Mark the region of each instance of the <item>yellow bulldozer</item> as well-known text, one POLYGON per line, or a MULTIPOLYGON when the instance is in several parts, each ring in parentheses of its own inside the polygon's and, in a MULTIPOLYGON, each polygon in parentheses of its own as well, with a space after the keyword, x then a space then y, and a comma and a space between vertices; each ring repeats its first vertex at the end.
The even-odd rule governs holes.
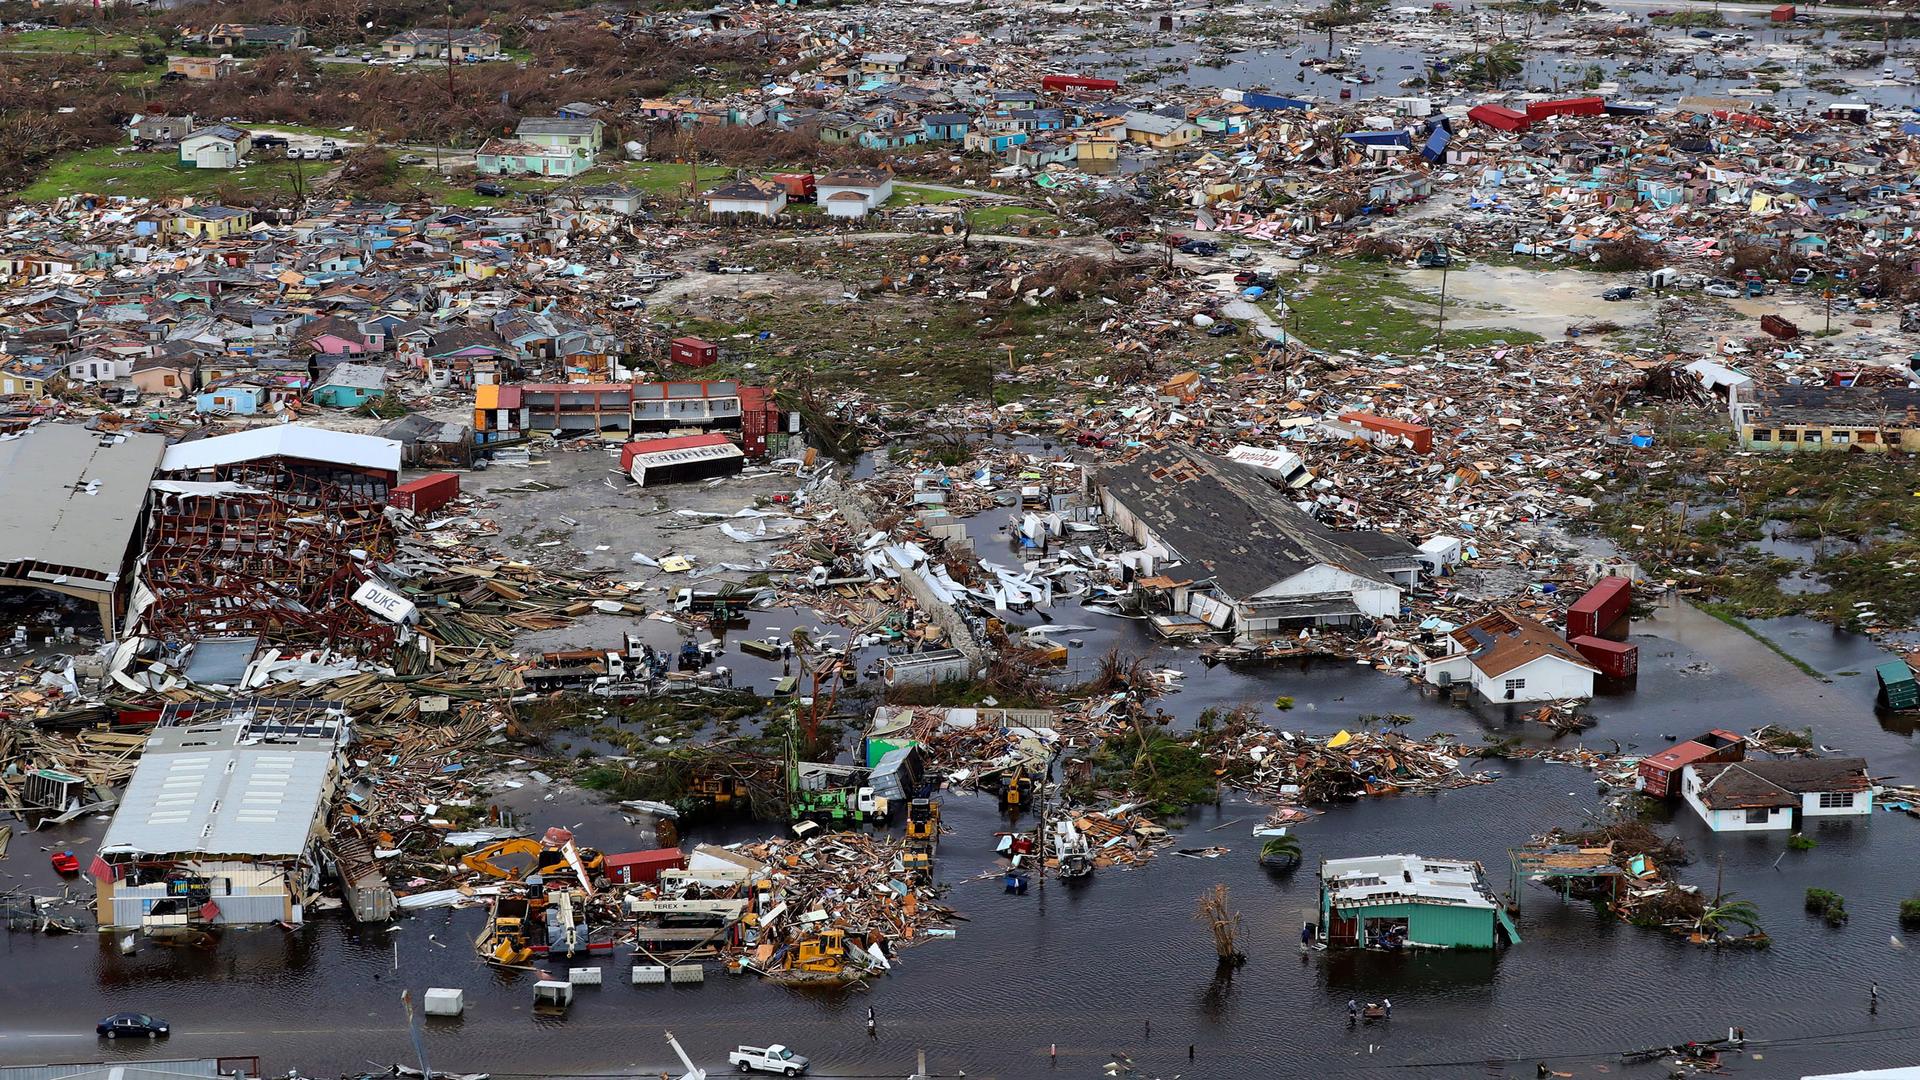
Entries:
POLYGON ((837 928, 824 930, 797 942, 788 964, 790 970, 821 974, 839 974, 845 966, 845 931, 837 928))
POLYGON ((571 843, 559 848, 548 847, 529 838, 510 838, 477 849, 462 857, 462 865, 471 870, 504 880, 521 881, 536 875, 548 878, 558 875, 577 877, 584 871, 585 878, 579 883, 590 891, 595 882, 604 880, 606 871, 605 855, 595 849, 574 847, 571 843), (524 867, 502 864, 498 860, 509 856, 529 856, 531 861, 524 867), (569 856, 570 849, 577 858, 578 866, 569 856))

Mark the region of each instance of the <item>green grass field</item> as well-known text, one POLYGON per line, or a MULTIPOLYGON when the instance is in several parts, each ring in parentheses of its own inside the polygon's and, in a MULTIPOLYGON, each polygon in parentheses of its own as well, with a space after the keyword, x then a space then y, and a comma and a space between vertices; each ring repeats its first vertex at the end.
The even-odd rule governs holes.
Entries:
POLYGON ((118 52, 136 49, 139 43, 134 37, 118 34, 96 34, 90 30, 67 28, 26 31, 0 36, 0 51, 64 53, 118 52))
MULTIPOLYGON (((1283 322, 1288 333, 1296 333, 1315 349, 1331 351, 1350 348, 1372 353, 1407 354, 1434 343, 1437 326, 1437 296, 1412 288, 1394 278, 1384 265, 1346 259, 1329 266, 1325 272, 1283 284, 1293 311, 1283 322)), ((1446 330, 1443 345, 1449 348, 1469 348, 1500 341, 1516 344, 1540 341, 1539 335, 1527 331, 1492 328, 1446 330)))
MULTIPOLYGON (((234 170, 201 170, 181 167, 174 153, 117 153, 118 147, 105 147, 62 155, 32 184, 18 194, 26 201, 47 201, 78 193, 157 198, 184 196, 211 196, 229 184, 246 193, 291 192, 294 186, 292 165, 284 161, 267 160, 234 170)), ((307 175, 309 180, 318 173, 309 163, 307 175)))
POLYGON ((938 204, 956 201, 968 197, 963 194, 936 189, 896 183, 893 195, 885 205, 894 208, 916 205, 938 204))

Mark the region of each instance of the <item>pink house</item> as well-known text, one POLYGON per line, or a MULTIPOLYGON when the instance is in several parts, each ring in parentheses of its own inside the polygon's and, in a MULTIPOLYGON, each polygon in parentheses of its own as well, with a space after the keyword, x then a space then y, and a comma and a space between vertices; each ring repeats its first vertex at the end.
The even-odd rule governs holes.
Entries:
POLYGON ((379 349, 358 326, 348 320, 333 316, 328 316, 309 323, 301 327, 296 339, 297 343, 305 344, 317 352, 332 355, 362 355, 379 349))

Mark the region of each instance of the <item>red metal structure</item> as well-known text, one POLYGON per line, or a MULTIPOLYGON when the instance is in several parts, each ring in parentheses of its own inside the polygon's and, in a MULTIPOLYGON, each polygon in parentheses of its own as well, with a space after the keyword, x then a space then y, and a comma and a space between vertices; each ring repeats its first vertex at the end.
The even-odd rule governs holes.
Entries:
POLYGON ((814 202, 817 197, 817 179, 814 173, 783 173, 774 175, 771 179, 785 191, 789 202, 814 202))
POLYGON ((1612 576, 1603 579, 1571 606, 1567 618, 1568 639, 1585 636, 1624 642, 1630 624, 1629 613, 1632 599, 1631 582, 1627 577, 1612 576))
POLYGON ((389 501, 391 505, 420 514, 428 514, 446 505, 459 495, 460 489, 459 474, 440 471, 400 485, 392 489, 389 495, 389 501))
POLYGON ((1121 85, 1119 81, 1110 79, 1056 74, 1043 76, 1041 83, 1042 91, 1059 92, 1069 90, 1092 90, 1101 91, 1118 89, 1121 85))
POLYGON ((1783 4, 1774 7, 1769 14, 1772 22, 1791 22, 1797 17, 1797 10, 1795 6, 1790 4, 1783 4))
POLYGON ((1358 411, 1349 411, 1340 414, 1339 419, 1378 434, 1396 436, 1405 439, 1416 453, 1425 454, 1432 450, 1432 429, 1422 425, 1358 411))
POLYGON ((1743 736, 1723 729, 1715 729, 1693 739, 1680 743, 1661 752, 1642 759, 1637 768, 1639 786, 1648 796, 1665 799, 1674 793, 1672 778, 1688 765, 1700 763, 1734 762, 1744 760, 1745 740, 1743 736))
POLYGON ((610 882, 630 884, 655 882, 662 870, 685 868, 687 858, 679 848, 663 848, 609 855, 605 856, 606 873, 610 882))
POLYGON ((1638 653, 1637 646, 1594 636, 1579 636, 1569 639, 1569 643, 1589 662, 1599 668, 1602 674, 1619 679, 1631 678, 1638 673, 1638 653))
POLYGON ((1761 316, 1760 325, 1763 331, 1779 340, 1791 340, 1799 336, 1801 332, 1797 325, 1782 317, 1771 314, 1761 316))
POLYGON ((1479 124, 1508 132, 1526 131, 1531 125, 1532 121, 1527 114, 1501 106, 1488 104, 1473 107, 1468 113, 1469 119, 1479 124))
POLYGON ((696 337, 688 336, 674 339, 671 343, 669 357, 672 362, 694 367, 710 366, 719 360, 719 346, 696 337))
POLYGON ((1531 123, 1552 117, 1563 116, 1592 116, 1605 114, 1605 101, 1600 96, 1585 97, 1528 103, 1525 115, 1531 123))

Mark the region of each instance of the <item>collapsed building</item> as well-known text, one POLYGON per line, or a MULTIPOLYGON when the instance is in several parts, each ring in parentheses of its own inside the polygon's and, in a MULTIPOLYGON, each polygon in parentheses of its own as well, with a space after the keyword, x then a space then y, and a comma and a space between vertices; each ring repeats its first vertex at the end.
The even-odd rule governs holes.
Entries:
POLYGON ((393 440, 295 425, 278 425, 174 445, 160 461, 134 597, 133 626, 142 635, 181 646, 205 636, 256 633, 277 641, 322 645, 346 653, 370 653, 390 648, 398 638, 396 625, 352 601, 372 575, 372 563, 390 554, 394 538, 383 512, 400 470, 400 444, 393 440))
POLYGON ((201 931, 224 925, 299 924, 319 887, 327 814, 340 778, 351 725, 342 706, 331 702, 253 699, 214 703, 177 703, 163 711, 103 840, 93 866, 99 925, 164 934, 201 931))

